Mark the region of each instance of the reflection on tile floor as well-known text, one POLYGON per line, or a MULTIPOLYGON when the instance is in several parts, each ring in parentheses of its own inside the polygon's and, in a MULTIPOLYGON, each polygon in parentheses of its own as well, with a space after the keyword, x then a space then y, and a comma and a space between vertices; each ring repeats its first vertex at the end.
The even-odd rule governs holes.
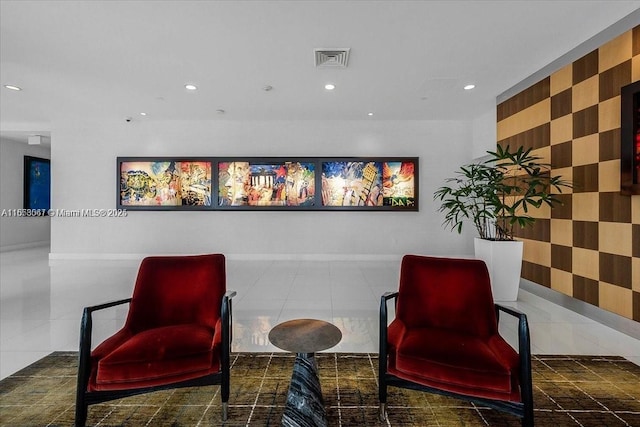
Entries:
MULTIPOLYGON (((341 343, 329 351, 377 353, 377 335, 379 298, 386 291, 397 289, 400 262, 390 261, 249 261, 227 260, 227 288, 238 292, 233 301, 234 333, 233 351, 263 352, 280 351, 268 342, 268 331, 278 323, 295 318, 316 318, 332 322, 341 329, 343 336, 341 343)), ((130 296, 139 262, 134 261, 57 261, 49 266, 47 247, 0 253, 0 370, 3 378, 54 351, 77 350, 80 318, 83 307, 130 296)), ((623 356, 640 365, 640 341, 522 290, 517 302, 510 304, 527 313, 531 329, 532 349, 534 354, 614 355, 623 356)), ((98 343, 120 327, 126 315, 126 306, 99 313, 94 323, 94 343, 98 343)), ((510 343, 515 344, 516 323, 503 315, 501 330, 510 343)))

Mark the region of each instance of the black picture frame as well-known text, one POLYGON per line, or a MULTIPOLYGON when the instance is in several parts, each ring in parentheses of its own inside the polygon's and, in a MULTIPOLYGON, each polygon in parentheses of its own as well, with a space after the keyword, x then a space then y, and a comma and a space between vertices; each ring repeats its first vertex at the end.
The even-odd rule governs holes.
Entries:
POLYGON ((118 209, 136 210, 235 211, 386 211, 409 212, 419 210, 419 157, 263 157, 235 156, 231 157, 117 157, 116 174, 117 188, 116 205, 118 209), (185 164, 200 165, 206 163, 206 178, 204 182, 196 180, 197 191, 205 190, 206 195, 199 204, 183 203, 185 190, 189 186, 183 182, 168 185, 171 179, 181 180, 179 170, 186 171, 185 164))
POLYGON ((50 161, 49 159, 31 156, 24 156, 23 181, 23 208, 32 212, 38 211, 38 215, 28 215, 31 216, 40 216, 47 215, 51 205, 51 184, 50 161))
POLYGON ((640 194, 640 81, 625 86, 621 88, 621 142, 620 140, 621 156, 621 194, 626 195, 636 195, 640 194))

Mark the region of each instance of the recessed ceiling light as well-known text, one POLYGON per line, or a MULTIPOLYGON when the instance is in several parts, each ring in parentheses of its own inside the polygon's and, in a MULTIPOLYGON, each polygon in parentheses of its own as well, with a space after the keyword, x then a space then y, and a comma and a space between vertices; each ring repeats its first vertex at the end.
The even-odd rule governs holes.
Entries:
POLYGON ((223 109, 217 109, 216 112, 218 114, 225 114, 226 111, 223 109))
POLYGON ((193 91, 197 89, 197 87, 195 85, 191 84, 186 84, 185 87, 188 90, 193 91))
POLYGON ((271 85, 267 85, 263 87, 263 90, 268 92, 269 91, 273 90, 273 87, 271 85))
POLYGON ((326 90, 329 90, 330 91, 335 89, 335 85, 330 83, 324 86, 326 90))
POLYGON ((464 85, 464 90, 470 90, 475 88, 475 85, 473 84, 469 84, 465 86, 464 85))
POLYGON ((17 86, 9 85, 4 85, 5 88, 16 91, 20 91, 23 89, 17 86))
POLYGON ((367 114, 368 116, 372 116, 375 114, 372 112, 368 112, 367 114))
POLYGON ((141 112, 140 114, 141 116, 145 116, 148 114, 145 112, 141 112))

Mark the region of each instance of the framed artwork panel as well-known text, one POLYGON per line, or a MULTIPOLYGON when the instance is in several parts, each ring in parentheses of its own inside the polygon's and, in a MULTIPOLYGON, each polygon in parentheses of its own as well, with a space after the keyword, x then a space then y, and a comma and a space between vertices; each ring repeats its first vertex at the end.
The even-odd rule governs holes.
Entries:
POLYGON ((136 210, 354 210, 380 211, 418 211, 418 157, 384 157, 209 157, 117 157, 117 208, 136 210))
POLYGON ((316 163, 315 159, 299 158, 230 158, 217 160, 218 198, 217 207, 221 209, 243 209, 250 210, 273 209, 312 209, 316 207, 315 189, 316 185, 316 163))
POLYGON ((186 210, 195 210, 212 209, 212 161, 207 158, 165 158, 117 158, 118 190, 117 207, 122 209, 165 210, 181 209, 186 210))
POLYGON ((418 158, 345 158, 343 159, 322 159, 321 163, 322 177, 321 191, 323 208, 330 209, 353 210, 399 210, 418 211, 418 158))
POLYGON ((41 211, 45 213, 51 208, 50 198, 51 190, 50 160, 31 156, 24 156, 24 172, 23 195, 23 205, 24 209, 41 211))

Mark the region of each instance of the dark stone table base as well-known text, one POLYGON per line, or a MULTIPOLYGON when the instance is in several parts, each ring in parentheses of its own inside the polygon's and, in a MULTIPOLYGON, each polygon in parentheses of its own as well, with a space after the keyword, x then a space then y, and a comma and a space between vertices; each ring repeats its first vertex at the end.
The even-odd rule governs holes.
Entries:
POLYGON ((327 423, 326 416, 316 362, 313 353, 298 353, 295 360, 291 382, 288 392, 287 399, 282 420, 281 425, 285 427, 326 427, 327 423))

